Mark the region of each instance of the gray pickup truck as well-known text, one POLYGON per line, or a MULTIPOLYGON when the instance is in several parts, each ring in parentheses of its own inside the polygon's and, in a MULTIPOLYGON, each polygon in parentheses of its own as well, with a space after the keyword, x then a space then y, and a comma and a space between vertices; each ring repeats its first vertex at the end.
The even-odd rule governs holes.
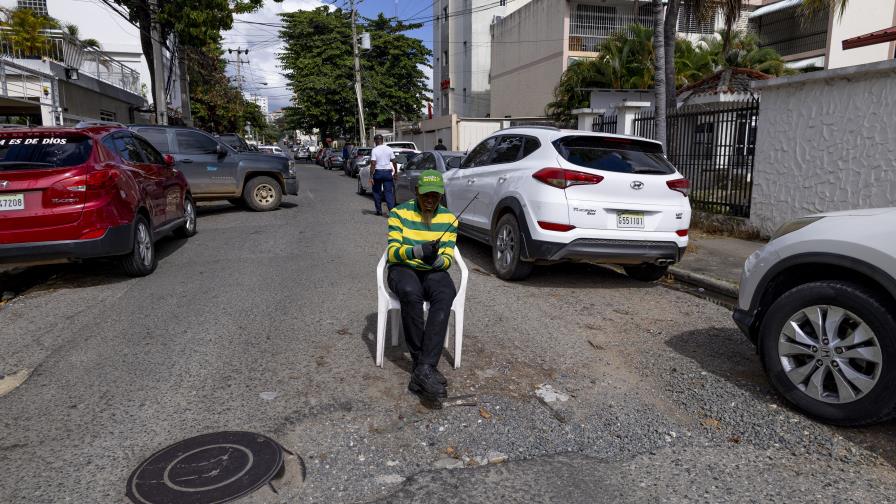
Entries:
POLYGON ((243 204, 256 211, 269 211, 279 207, 283 194, 298 195, 298 181, 288 159, 283 156, 252 152, 240 152, 201 130, 180 126, 130 125, 130 129, 143 137, 164 154, 171 154, 176 162, 175 167, 183 173, 189 182, 193 198, 198 201, 227 200, 234 204, 243 204))

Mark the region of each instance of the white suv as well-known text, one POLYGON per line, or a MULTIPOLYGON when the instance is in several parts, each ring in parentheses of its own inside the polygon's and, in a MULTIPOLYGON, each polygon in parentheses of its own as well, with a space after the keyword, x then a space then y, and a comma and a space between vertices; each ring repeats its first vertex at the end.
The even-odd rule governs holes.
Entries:
POLYGON ((745 264, 740 284, 739 305, 733 314, 736 323, 756 346, 773 387, 793 404, 818 419, 841 425, 855 425, 885 420, 896 415, 896 208, 825 213, 798 219, 782 226, 768 244, 749 257, 745 264))
POLYGON ((445 175, 447 204, 456 215, 469 203, 473 202, 459 220, 459 231, 463 234, 492 245, 494 264, 499 277, 506 280, 523 279, 530 273, 536 261, 576 260, 622 265, 630 276, 643 281, 654 281, 663 276, 670 265, 680 260, 687 246, 691 210, 688 197, 689 184, 666 159, 659 143, 642 138, 545 127, 516 127, 498 131, 471 150, 458 169, 448 171, 445 175))

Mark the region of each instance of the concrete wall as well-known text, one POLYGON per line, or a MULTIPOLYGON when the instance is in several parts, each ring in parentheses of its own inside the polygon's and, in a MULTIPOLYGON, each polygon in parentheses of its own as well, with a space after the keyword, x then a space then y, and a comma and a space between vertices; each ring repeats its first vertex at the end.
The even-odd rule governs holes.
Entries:
POLYGON ((750 221, 764 234, 770 234, 781 224, 799 216, 816 212, 892 206, 896 205, 896 77, 896 59, 882 62, 805 74, 753 83, 762 93, 759 117, 750 221))
POLYGON ((495 5, 495 0, 437 0, 432 7, 432 17, 441 16, 432 23, 433 35, 433 80, 434 116, 456 114, 468 117, 485 117, 489 112, 489 72, 491 64, 491 43, 489 26, 496 17, 508 15, 528 3, 531 0, 515 0, 503 6, 495 5), (450 88, 442 91, 440 83, 444 80, 450 80, 450 88), (444 22, 442 17, 446 8, 450 16, 444 22), (442 64, 447 51, 448 65, 442 64), (458 15, 459 12, 470 12, 465 15, 458 15))
POLYGON ((553 98, 553 90, 565 69, 566 57, 566 34, 568 30, 568 4, 566 0, 534 0, 496 23, 492 27, 491 64, 491 105, 490 110, 492 118, 535 116, 543 116, 545 107, 553 98))
POLYGON ((827 68, 831 69, 882 61, 893 58, 896 47, 896 42, 878 44, 844 51, 842 47, 842 40, 896 26, 896 0, 862 0, 849 2, 841 19, 837 13, 833 13, 830 17, 827 57, 827 68))

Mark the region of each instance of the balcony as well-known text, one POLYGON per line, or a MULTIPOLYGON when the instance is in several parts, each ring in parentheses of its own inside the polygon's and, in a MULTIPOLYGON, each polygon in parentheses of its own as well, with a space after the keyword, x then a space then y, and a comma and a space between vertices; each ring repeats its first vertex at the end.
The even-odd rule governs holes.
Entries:
POLYGON ((582 3, 571 5, 570 14, 568 50, 574 52, 597 52, 600 44, 612 34, 622 30, 632 24, 639 24, 649 27, 653 26, 652 6, 647 3, 642 3, 639 7, 636 15, 632 2, 626 2, 618 5, 594 4, 582 3))
POLYGON ((823 54, 826 48, 827 40, 828 13, 820 14, 808 18, 798 15, 797 10, 798 3, 794 3, 785 1, 756 10, 749 18, 750 29, 756 33, 760 40, 760 46, 775 49, 786 61, 796 58, 816 56, 823 54), (777 7, 779 4, 783 6, 777 10, 762 11, 771 7, 777 7))
POLYGON ((85 47, 76 40, 59 30, 47 30, 43 33, 47 39, 46 45, 38 50, 26 52, 15 46, 8 36, 8 31, 0 28, 0 53, 3 57, 16 60, 43 59, 53 60, 64 65, 68 68, 77 69, 81 75, 88 75, 116 87, 137 95, 141 94, 140 73, 116 60, 101 50, 85 47))

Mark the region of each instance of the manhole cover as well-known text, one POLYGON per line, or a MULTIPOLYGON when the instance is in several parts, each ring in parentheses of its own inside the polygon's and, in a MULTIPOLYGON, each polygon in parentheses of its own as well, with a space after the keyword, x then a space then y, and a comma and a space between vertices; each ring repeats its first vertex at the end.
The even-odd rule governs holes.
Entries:
POLYGON ((283 448, 273 440, 263 435, 247 432, 234 431, 205 434, 181 441, 157 452, 137 467, 128 479, 126 495, 136 504, 212 504, 228 502, 253 492, 271 481, 284 466, 283 448))

